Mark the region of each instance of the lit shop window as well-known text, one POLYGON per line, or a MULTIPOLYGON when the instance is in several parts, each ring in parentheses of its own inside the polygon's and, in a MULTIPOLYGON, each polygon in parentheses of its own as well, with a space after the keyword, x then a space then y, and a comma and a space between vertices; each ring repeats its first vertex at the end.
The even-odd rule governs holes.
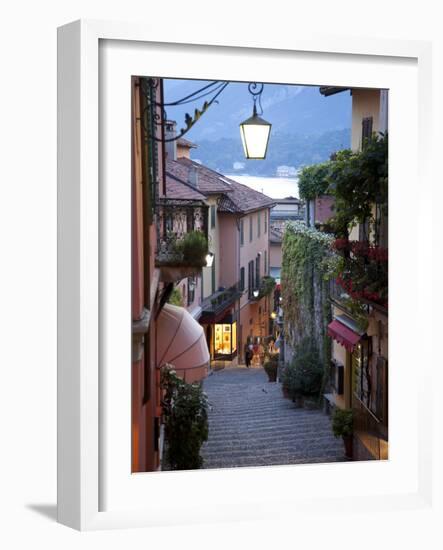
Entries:
POLYGON ((214 324, 214 353, 215 357, 220 357, 229 358, 226 356, 233 356, 236 351, 236 341, 237 337, 236 330, 236 321, 231 324, 214 324))

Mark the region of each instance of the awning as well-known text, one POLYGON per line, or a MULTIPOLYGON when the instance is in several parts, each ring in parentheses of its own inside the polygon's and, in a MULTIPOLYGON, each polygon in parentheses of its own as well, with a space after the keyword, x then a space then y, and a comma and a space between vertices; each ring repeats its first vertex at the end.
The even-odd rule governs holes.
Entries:
POLYGON ((166 303, 157 319, 156 334, 157 341, 156 350, 156 363, 158 368, 167 363, 173 365, 178 375, 188 382, 192 382, 200 380, 206 376, 210 358, 203 327, 183 308, 166 303))
POLYGON ((333 320, 328 326, 328 335, 345 347, 348 351, 352 353, 356 345, 361 339, 361 335, 355 332, 346 326, 338 320, 333 320))

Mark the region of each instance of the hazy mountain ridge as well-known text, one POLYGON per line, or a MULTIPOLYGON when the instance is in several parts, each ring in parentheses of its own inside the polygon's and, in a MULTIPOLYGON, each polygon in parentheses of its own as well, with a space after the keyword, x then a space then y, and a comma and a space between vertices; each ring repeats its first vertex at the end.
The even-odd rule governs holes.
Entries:
POLYGON ((207 166, 222 173, 232 173, 267 176, 275 176, 279 167, 286 166, 295 168, 328 160, 331 154, 335 151, 350 147, 350 129, 328 131, 318 135, 309 135, 271 134, 266 160, 248 160, 244 158, 240 135, 236 138, 222 138, 218 140, 203 140, 197 143, 197 148, 192 150, 192 158, 200 161, 207 166))
MULTIPOLYGON (((272 124, 267 159, 263 161, 249 161, 244 158, 239 131, 239 124, 251 116, 253 101, 248 89, 248 83, 231 82, 220 95, 217 100, 197 122, 193 128, 186 134, 186 138, 197 144, 198 148, 192 151, 192 158, 201 160, 206 165, 221 172, 273 176, 279 166, 287 166, 295 168, 329 159, 330 153, 350 146, 351 106, 351 98, 349 92, 345 92, 326 97, 320 94, 318 86, 305 86, 265 84, 261 100, 263 111, 262 117, 272 124)), ((174 102, 205 86, 209 82, 194 80, 174 80, 168 79, 164 81, 165 104, 174 102)), ((195 108, 201 108, 205 100, 210 100, 211 95, 182 105, 165 107, 168 119, 177 121, 177 131, 183 128, 186 112, 193 116, 195 108)))

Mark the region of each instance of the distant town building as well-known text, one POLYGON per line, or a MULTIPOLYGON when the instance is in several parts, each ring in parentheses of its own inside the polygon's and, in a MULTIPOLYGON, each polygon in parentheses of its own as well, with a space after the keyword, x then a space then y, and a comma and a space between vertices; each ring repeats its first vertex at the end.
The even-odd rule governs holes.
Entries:
POLYGON ((282 240, 285 223, 290 221, 303 220, 305 208, 303 201, 295 197, 291 196, 283 199, 276 199, 274 207, 271 209, 270 218, 271 229, 270 232, 270 275, 280 282, 282 259, 282 240))
POLYGON ((276 170, 276 175, 279 177, 293 177, 297 175, 297 168, 293 166, 279 165, 276 170))
POLYGON ((275 205, 271 211, 271 225, 277 227, 283 227, 285 222, 299 220, 303 219, 304 215, 304 209, 305 209, 303 201, 293 196, 290 196, 283 199, 275 199, 275 205))

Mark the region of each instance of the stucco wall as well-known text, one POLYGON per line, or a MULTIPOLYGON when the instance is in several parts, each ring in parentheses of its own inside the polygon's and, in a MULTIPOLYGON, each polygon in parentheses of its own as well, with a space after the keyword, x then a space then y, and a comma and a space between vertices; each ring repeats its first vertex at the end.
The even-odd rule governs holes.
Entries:
POLYGON ((379 130, 380 101, 380 90, 362 89, 352 89, 352 122, 351 145, 353 150, 361 150, 362 134, 362 119, 366 117, 373 117, 373 131, 376 132, 379 130))
POLYGON ((240 300, 240 320, 239 335, 241 332, 240 352, 241 350, 241 361, 244 361, 244 355, 243 350, 248 336, 264 336, 268 335, 269 315, 269 298, 263 298, 258 302, 250 302, 248 296, 248 263, 253 260, 255 274, 255 259, 260 252, 260 278, 269 273, 270 252, 269 237, 269 209, 264 209, 260 211, 261 215, 261 227, 260 236, 258 236, 257 228, 258 220, 258 212, 252 213, 243 217, 244 229, 244 243, 240 248, 240 267, 244 267, 245 271, 245 290, 240 300), (267 261, 266 272, 264 268, 264 256, 265 250, 267 253, 267 261), (251 218, 253 227, 252 236, 252 240, 250 240, 250 228, 251 218), (265 214, 267 218, 266 231, 264 220, 265 214))
MULTIPOLYGON (((211 219, 208 220, 209 224, 208 226, 209 246, 210 251, 215 255, 214 259, 215 271, 215 291, 220 285, 219 281, 220 265, 219 240, 219 216, 217 212, 217 196, 210 196, 207 200, 209 207, 209 219, 211 214, 211 206, 216 206, 216 221, 214 229, 211 226, 211 219)), ((212 294, 212 268, 206 267, 202 268, 203 294, 202 298, 204 299, 212 294)))
POLYGON ((259 238, 257 234, 257 224, 258 212, 251 213, 243 217, 244 223, 244 243, 240 248, 240 267, 245 267, 245 293, 242 297, 239 307, 243 307, 248 301, 247 288, 248 290, 248 264, 252 259, 255 263, 256 256, 260 253, 260 277, 269 274, 269 209, 264 209, 260 211, 261 215, 261 233, 259 238), (264 253, 266 250, 268 259, 266 273, 264 271, 264 253), (266 233, 264 231, 264 218, 265 212, 268 220, 266 233), (250 241, 250 227, 251 219, 253 224, 252 239, 250 241))
POLYGON ((282 247, 281 243, 270 243, 270 259, 269 263, 270 267, 277 267, 281 268, 282 264, 282 247))
POLYGON ((238 282, 240 277, 239 268, 239 240, 238 217, 231 214, 220 213, 218 217, 219 229, 219 248, 220 270, 219 281, 221 286, 228 288, 238 282))
POLYGON ((334 197, 326 195, 319 196, 315 200, 315 222, 323 223, 333 216, 334 212, 332 209, 334 202, 334 197))
MULTIPOLYGON (((132 242, 132 320, 139 320, 145 307, 152 312, 155 306, 155 295, 156 287, 150 288, 154 285, 156 233, 156 228, 154 224, 147 226, 148 220, 144 218, 142 188, 143 177, 142 168, 142 158, 144 143, 142 138, 140 120, 140 105, 138 89, 133 80, 132 93, 133 105, 132 116, 133 143, 132 154, 132 205, 133 211, 132 242), (149 240, 149 260, 145 269, 144 249, 146 236, 149 240), (145 296, 144 289, 147 282, 149 295, 145 296)), ((155 320, 151 320, 149 331, 144 336, 145 346, 141 343, 141 355, 137 353, 132 365, 132 471, 153 471, 159 466, 159 455, 155 448, 155 423, 159 421, 159 391, 155 361, 155 320)), ((159 173, 159 194, 164 193, 164 181, 163 174, 159 173)), ((158 147, 158 165, 163 166, 162 150, 158 147)), ((137 352, 140 348, 141 337, 137 339, 137 352)), ((162 86, 158 93, 162 94, 162 86)))

